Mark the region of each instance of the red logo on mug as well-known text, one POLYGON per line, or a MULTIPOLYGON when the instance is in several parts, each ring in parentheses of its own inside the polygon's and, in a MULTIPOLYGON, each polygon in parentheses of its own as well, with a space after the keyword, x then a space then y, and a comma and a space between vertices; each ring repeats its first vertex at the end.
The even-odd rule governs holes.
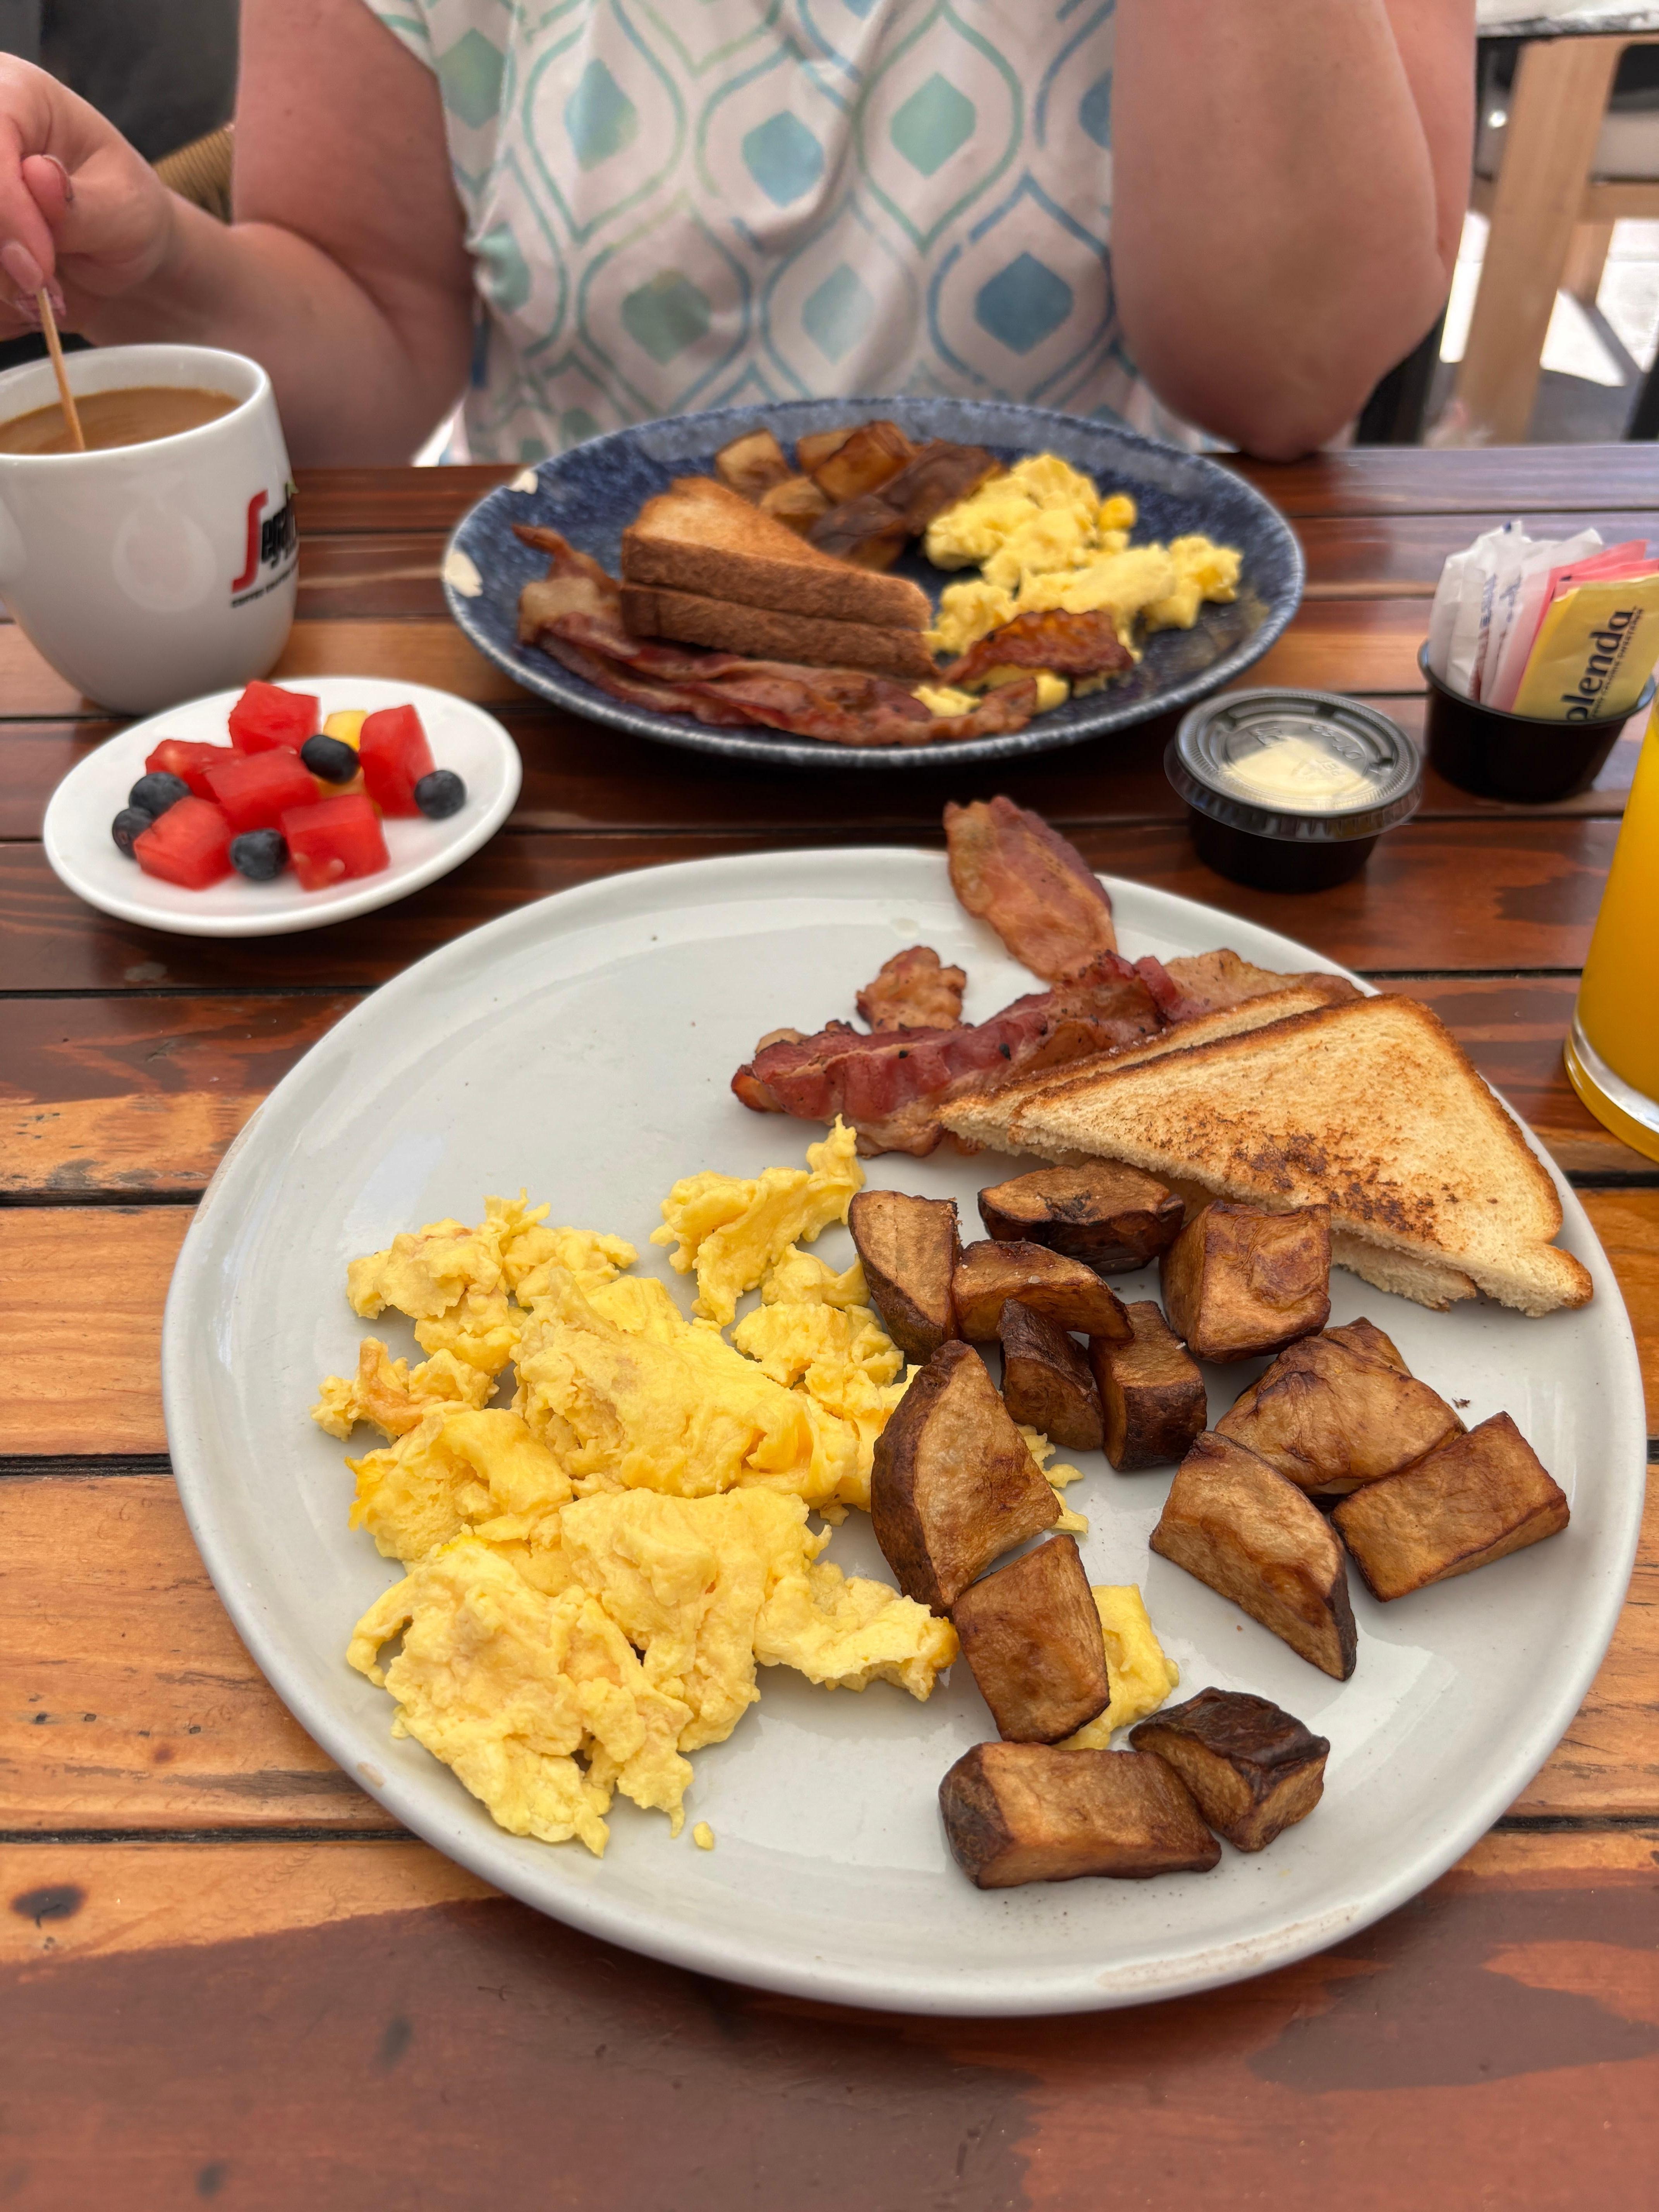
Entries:
POLYGON ((250 497, 246 511, 246 562, 243 572, 229 587, 233 599, 252 585, 261 566, 279 563, 295 550, 298 539, 292 485, 289 485, 283 504, 262 521, 262 512, 268 504, 270 495, 264 489, 250 497))
POLYGON ((262 490, 252 497, 248 502, 246 520, 246 559, 243 573, 232 582, 231 590, 234 594, 246 589, 254 580, 259 563, 259 515, 268 501, 268 494, 262 490))

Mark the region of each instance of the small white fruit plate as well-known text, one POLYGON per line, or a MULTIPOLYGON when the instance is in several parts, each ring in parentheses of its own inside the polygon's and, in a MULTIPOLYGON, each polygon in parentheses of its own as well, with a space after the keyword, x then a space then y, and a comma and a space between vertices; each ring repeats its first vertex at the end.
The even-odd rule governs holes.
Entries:
POLYGON ((178 934, 224 938, 296 933, 355 917, 402 898, 445 875, 480 848, 504 822, 520 790, 521 763, 515 744, 500 721, 467 701, 428 686, 382 678, 329 676, 300 679, 286 687, 318 696, 323 718, 337 711, 413 705, 422 719, 436 766, 455 770, 466 784, 466 802, 445 820, 385 818, 383 825, 391 863, 380 872, 318 891, 303 890, 290 870, 271 882, 254 883, 236 874, 198 892, 146 874, 114 845, 111 826, 154 749, 167 738, 229 744, 228 716, 240 693, 224 690, 146 719, 112 738, 66 775, 48 804, 43 831, 46 856, 61 882, 87 902, 124 921, 178 934))

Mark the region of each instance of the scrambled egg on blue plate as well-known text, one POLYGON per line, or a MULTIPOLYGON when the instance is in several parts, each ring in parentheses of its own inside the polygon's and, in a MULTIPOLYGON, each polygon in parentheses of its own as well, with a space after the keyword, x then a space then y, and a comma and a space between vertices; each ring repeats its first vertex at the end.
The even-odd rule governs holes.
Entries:
MULTIPOLYGON (((1094 481, 1052 453, 1021 461, 935 519, 926 532, 926 556, 939 568, 978 567, 980 575, 945 587, 929 641, 937 651, 957 654, 1018 615, 1055 609, 1080 613, 1109 610, 1123 645, 1136 653, 1138 636, 1167 628, 1192 628, 1202 602, 1234 599, 1241 568, 1240 552, 1198 535, 1182 536, 1169 544, 1130 545, 1129 534, 1138 520, 1135 501, 1126 494, 1101 495, 1094 481)), ((1038 712, 1058 704, 1068 695, 1064 679, 1046 670, 1039 677, 1038 712)), ((963 712, 957 693, 936 686, 931 702, 939 712, 963 712)), ((1033 672, 1012 667, 991 669, 979 683, 990 686, 1033 672)))

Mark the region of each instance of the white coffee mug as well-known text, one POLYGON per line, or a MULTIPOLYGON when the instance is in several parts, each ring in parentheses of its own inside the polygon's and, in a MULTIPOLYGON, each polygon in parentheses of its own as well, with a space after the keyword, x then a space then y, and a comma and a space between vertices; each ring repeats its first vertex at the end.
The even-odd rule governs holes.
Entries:
MULTIPOLYGON (((18 624, 52 667, 96 703, 125 713, 143 714, 266 674, 279 656, 293 620, 298 580, 294 488, 270 382, 258 363, 232 352, 161 343, 76 351, 66 357, 74 394, 161 385, 224 393, 237 403, 231 411, 193 428, 142 444, 81 453, 29 455, 0 452, 0 593, 18 624)), ((0 374, 0 423, 52 404, 58 394, 49 361, 0 374)))

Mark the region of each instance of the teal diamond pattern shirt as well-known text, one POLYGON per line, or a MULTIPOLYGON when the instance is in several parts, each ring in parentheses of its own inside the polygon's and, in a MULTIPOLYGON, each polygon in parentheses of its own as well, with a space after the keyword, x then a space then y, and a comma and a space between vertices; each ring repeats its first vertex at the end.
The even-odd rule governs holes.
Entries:
POLYGON ((484 314, 465 424, 475 458, 535 460, 603 430, 663 415, 737 402, 890 392, 1024 400, 1182 436, 1133 368, 1117 328, 1109 255, 1114 0, 368 0, 382 20, 435 73, 484 314))

